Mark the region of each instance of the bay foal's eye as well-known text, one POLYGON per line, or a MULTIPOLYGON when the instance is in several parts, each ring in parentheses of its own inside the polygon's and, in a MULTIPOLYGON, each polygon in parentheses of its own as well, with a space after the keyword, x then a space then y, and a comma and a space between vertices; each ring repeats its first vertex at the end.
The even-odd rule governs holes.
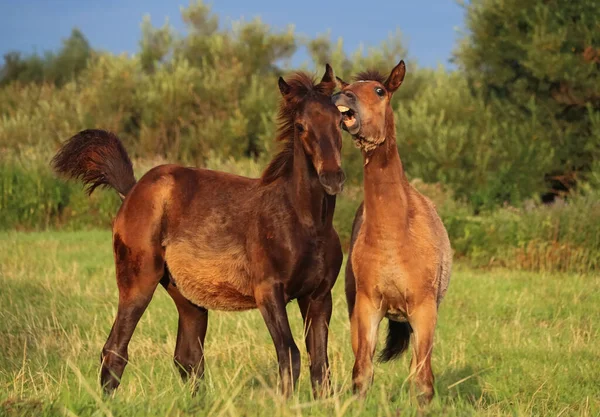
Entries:
POLYGON ((304 131, 305 130, 303 125, 299 123, 296 123, 295 126, 296 131, 299 133, 303 133, 304 131))
POLYGON ((383 97, 385 94, 385 90, 383 88, 377 87, 376 86, 375 91, 378 96, 383 97))

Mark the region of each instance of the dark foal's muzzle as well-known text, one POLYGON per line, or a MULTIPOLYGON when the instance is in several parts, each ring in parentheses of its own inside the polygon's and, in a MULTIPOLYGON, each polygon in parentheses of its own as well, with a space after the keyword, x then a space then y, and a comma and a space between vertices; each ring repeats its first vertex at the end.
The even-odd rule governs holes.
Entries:
POLYGON ((319 180, 327 194, 334 195, 340 193, 343 189, 343 185, 345 181, 346 177, 342 169, 335 172, 324 172, 319 175, 319 180))

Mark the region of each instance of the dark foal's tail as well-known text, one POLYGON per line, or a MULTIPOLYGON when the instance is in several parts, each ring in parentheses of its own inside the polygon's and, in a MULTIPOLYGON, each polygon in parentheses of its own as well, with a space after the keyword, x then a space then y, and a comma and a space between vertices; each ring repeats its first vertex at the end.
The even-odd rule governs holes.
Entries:
POLYGON ((400 322, 388 320, 388 332, 385 346, 381 352, 379 358, 380 362, 387 362, 397 358, 408 348, 412 329, 408 322, 400 322))
POLYGON ((89 195, 98 187, 113 187, 123 199, 136 183, 131 161, 121 142, 115 134, 102 130, 91 129, 82 131, 66 141, 50 163, 55 171, 70 178, 80 179, 86 187, 86 191, 89 195))

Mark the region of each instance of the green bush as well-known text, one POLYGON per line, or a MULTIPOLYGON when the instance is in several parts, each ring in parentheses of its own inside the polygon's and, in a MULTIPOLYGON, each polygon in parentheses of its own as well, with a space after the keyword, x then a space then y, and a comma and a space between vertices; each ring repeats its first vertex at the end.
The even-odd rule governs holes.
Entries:
MULTIPOLYGON (((600 195, 591 188, 549 206, 528 202, 519 208, 508 206, 494 210, 486 210, 475 216, 469 204, 456 199, 454 193, 441 184, 429 184, 414 179, 415 187, 434 202, 450 236, 456 259, 463 259, 477 266, 499 265, 525 269, 588 272, 600 269, 600 195)), ((121 203, 116 192, 99 190, 88 198, 80 183, 59 178, 45 165, 37 164, 34 154, 30 163, 14 161, 0 165, 0 229, 39 230, 60 228, 73 229, 110 227, 121 203)), ((356 210, 362 200, 362 187, 349 185, 337 199, 334 225, 346 250, 349 245, 352 225, 356 210)), ((238 161, 214 155, 208 158, 206 167, 252 177, 258 177, 264 165, 250 159, 238 161)), ((135 161, 137 178, 150 168, 165 162, 159 159, 151 161, 135 161)))
POLYGON ((115 193, 99 192, 89 198, 84 192, 80 183, 68 182, 58 178, 45 166, 25 169, 17 164, 1 164, 0 169, 0 211, 2 215, 0 219, 0 229, 19 229, 28 230, 52 228, 65 228, 72 229, 96 227, 109 227, 121 201, 115 193))
MULTIPOLYGON (((467 203, 456 199, 453 192, 440 184, 430 184, 417 179, 411 182, 418 190, 433 201, 448 232, 456 260, 461 260, 478 267, 504 266, 513 268, 542 271, 568 271, 585 273, 600 270, 600 195, 590 189, 584 192, 570 194, 568 200, 559 200, 551 205, 537 204, 530 200, 520 208, 507 205, 499 209, 482 211, 479 215, 473 215, 472 207, 467 203)), ((356 210, 362 199, 362 187, 346 189, 338 199, 334 223, 345 249, 349 244, 351 228, 356 210)))
POLYGON ((459 73, 449 73, 439 70, 429 74, 415 98, 406 104, 400 103, 396 111, 399 148, 406 169, 409 174, 431 183, 441 182, 454 190, 458 198, 467 199, 475 210, 496 207, 506 202, 519 203, 534 196, 545 188, 545 174, 550 168, 554 152, 549 143, 536 136, 540 124, 535 116, 537 109, 532 102, 529 107, 534 117, 522 120, 498 113, 492 105, 486 104, 482 98, 472 94, 466 81, 459 73))
MULTIPOLYGON (((421 69, 409 59, 406 79, 392 103, 396 120, 399 150, 408 175, 435 201, 451 237, 456 254, 479 265, 500 264, 535 269, 591 270, 597 268, 598 194, 600 187, 600 128, 598 68, 600 57, 595 19, 599 2, 552 0, 543 4, 529 0, 515 8, 516 1, 478 0, 467 5, 468 32, 456 52, 459 71, 421 69), (544 194, 564 191, 566 200, 550 207, 533 204, 544 194)), ((0 71, 0 228, 41 229, 59 227, 108 227, 120 203, 115 192, 99 192, 88 198, 77 183, 57 179, 47 165, 62 142, 84 128, 102 128, 117 132, 134 161, 137 174, 166 161, 227 171, 256 178, 276 150, 277 78, 289 72, 289 59, 300 45, 306 46, 312 61, 302 66, 320 75, 326 62, 331 63, 337 75, 349 82, 356 72, 372 67, 385 73, 408 54, 397 32, 379 46, 346 54, 342 39, 333 42, 327 35, 301 39, 290 27, 278 32, 259 20, 236 22, 231 29, 223 28, 208 6, 197 0, 181 11, 188 31, 178 34, 168 23, 156 29, 147 19, 143 21, 139 55, 121 56, 91 50, 82 33, 75 31, 58 52, 26 57, 9 53, 0 71)), ((334 223, 346 247, 355 211, 362 198, 362 157, 345 134, 342 152, 343 167, 348 178, 346 190, 338 199, 334 223)))
POLYGON ((549 206, 529 204, 522 208, 507 207, 475 216, 445 216, 444 219, 449 231, 455 253, 459 257, 467 257, 471 263, 480 266, 500 265, 516 268, 543 271, 567 271, 584 272, 597 271, 600 267, 600 197, 596 194, 589 195, 579 194, 570 196, 568 202, 561 200, 549 206))

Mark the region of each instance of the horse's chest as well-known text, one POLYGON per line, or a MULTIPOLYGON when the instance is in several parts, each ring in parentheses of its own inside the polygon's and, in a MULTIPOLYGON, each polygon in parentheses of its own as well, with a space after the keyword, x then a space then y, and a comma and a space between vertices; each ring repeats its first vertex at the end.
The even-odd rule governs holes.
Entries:
POLYGON ((320 245, 316 245, 309 248, 294 260, 289 279, 286 285, 286 293, 290 299, 294 299, 306 294, 314 292, 322 283, 326 276, 325 269, 325 261, 323 251, 320 245))
POLYGON ((379 242, 375 245, 371 244, 363 238, 359 237, 354 245, 352 256, 352 264, 358 286, 367 289, 373 289, 392 304, 399 304, 404 305, 411 291, 411 282, 410 261, 395 242, 379 242))

